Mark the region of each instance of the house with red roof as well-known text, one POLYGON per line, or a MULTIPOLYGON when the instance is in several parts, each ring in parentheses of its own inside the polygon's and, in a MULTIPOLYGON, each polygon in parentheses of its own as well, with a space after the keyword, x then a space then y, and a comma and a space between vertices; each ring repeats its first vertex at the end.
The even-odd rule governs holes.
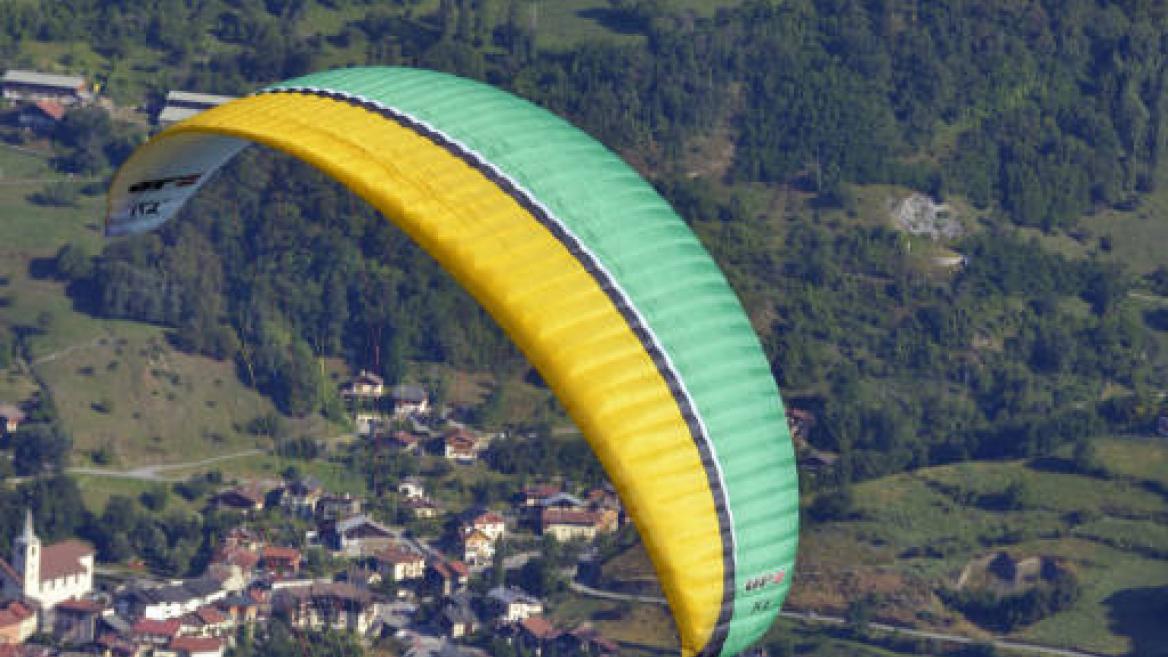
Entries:
POLYGON ((210 637, 180 636, 170 641, 168 649, 180 657, 223 657, 226 644, 222 639, 210 637))
POLYGON ((22 127, 40 133, 50 133, 64 117, 67 110, 62 104, 54 100, 42 99, 22 106, 18 116, 18 124, 22 127))
POLYGON ((11 601, 0 607, 0 644, 20 644, 37 631, 38 619, 36 610, 21 602, 11 601))
POLYGON ((559 640, 563 633, 543 616, 532 615, 519 622, 519 641, 521 646, 529 652, 534 653, 537 657, 541 656, 544 650, 559 640))
POLYGON ((556 540, 562 542, 581 539, 588 540, 594 539, 598 533, 605 533, 615 531, 618 518, 617 513, 611 509, 589 510, 551 507, 543 509, 540 517, 542 534, 553 536, 556 540))
POLYGON ((464 428, 459 428, 449 431, 444 438, 444 455, 446 459, 453 460, 460 463, 472 463, 477 459, 481 448, 481 442, 479 438, 464 428))
POLYGON ((213 559, 212 563, 238 567, 243 573, 247 573, 259 566, 260 556, 257 552, 244 548, 240 547, 238 548, 229 548, 218 551, 213 559))
POLYGON ((495 552, 494 543, 487 535, 476 529, 467 527, 462 536, 464 561, 472 565, 481 566, 490 564, 494 557, 495 552))
POLYGON ((299 550, 290 547, 268 546, 261 551, 261 565, 265 571, 286 576, 293 576, 298 575, 303 558, 299 550))
POLYGON ((140 645, 165 646, 178 636, 182 627, 181 621, 176 618, 165 620, 158 620, 143 618, 133 624, 130 635, 132 639, 140 645))
POLYGON ((235 621, 224 611, 214 606, 205 605, 188 614, 181 617, 182 628, 179 633, 185 636, 194 636, 211 637, 224 636, 236 627, 235 621))
POLYGON ((561 492, 561 486, 557 484, 537 484, 523 487, 520 495, 521 501, 521 505, 525 507, 536 507, 543 506, 543 500, 550 498, 561 492))
POLYGON ((427 572, 427 582, 436 590, 446 597, 464 589, 467 585, 469 580, 469 567, 464 562, 456 560, 434 559, 429 565, 427 572))
POLYGON ((492 541, 496 541, 504 537, 505 529, 505 521, 503 517, 496 512, 488 511, 474 518, 471 525, 474 529, 484 534, 492 541))
POLYGON ((397 582, 420 579, 425 576, 425 561, 424 556, 399 544, 390 547, 374 555, 374 559, 381 574, 397 582))
POLYGON ((141 654, 143 650, 127 639, 113 632, 106 631, 99 635, 95 643, 102 651, 102 655, 106 657, 135 657, 141 654))

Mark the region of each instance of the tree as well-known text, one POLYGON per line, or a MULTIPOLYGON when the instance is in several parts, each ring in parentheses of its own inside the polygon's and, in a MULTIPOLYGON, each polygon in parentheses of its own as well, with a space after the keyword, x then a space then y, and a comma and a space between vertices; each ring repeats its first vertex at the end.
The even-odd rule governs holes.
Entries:
POLYGON ((834 490, 817 495, 807 511, 809 517, 816 522, 823 522, 843 520, 850 518, 854 512, 854 500, 850 486, 844 486, 834 490))
POLYGON ((1085 437, 1075 442, 1072 454, 1072 463, 1076 471, 1086 474, 1093 475, 1104 473, 1106 472, 1093 441, 1085 437))
POLYGON ((19 475, 36 475, 46 470, 61 471, 67 463, 72 441, 58 425, 46 423, 26 423, 19 428, 12 438, 13 452, 13 467, 19 475))
POLYGON ((42 190, 30 195, 29 200, 38 205, 53 207, 71 207, 77 204, 78 193, 75 185, 67 182, 52 182, 45 186, 42 190))
POLYGON ((506 569, 505 564, 508 551, 508 545, 506 540, 501 539, 496 542, 495 549, 492 560, 491 573, 491 588, 504 586, 506 582, 506 569))
POLYGON ((543 597, 551 595, 562 590, 565 586, 555 564, 549 559, 545 557, 539 557, 527 561, 520 569, 517 578, 517 582, 520 587, 536 596, 543 597))
POLYGON ((166 507, 169 500, 169 492, 164 486, 158 485, 144 491, 140 494, 139 499, 144 507, 156 513, 162 512, 166 507))
POLYGON ((1034 506, 1035 502, 1035 494, 1031 485, 1025 478, 1018 478, 1011 482, 1002 494, 1002 505, 1004 509, 1011 510, 1022 510, 1034 506))
POLYGON ((868 627, 877 606, 877 598, 870 593, 849 602, 845 615, 847 626, 852 633, 858 636, 867 635, 868 627))

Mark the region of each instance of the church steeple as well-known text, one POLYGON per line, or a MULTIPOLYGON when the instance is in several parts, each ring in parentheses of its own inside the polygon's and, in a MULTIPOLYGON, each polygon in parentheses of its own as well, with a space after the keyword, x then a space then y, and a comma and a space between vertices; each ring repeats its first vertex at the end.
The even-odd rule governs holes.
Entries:
POLYGON ((26 509, 24 532, 13 542, 15 567, 21 574, 23 582, 23 595, 33 597, 39 595, 40 579, 41 543, 35 533, 31 509, 26 509))
POLYGON ((26 508, 26 514, 23 534, 21 538, 26 545, 37 540, 34 530, 33 517, 32 512, 30 508, 26 508))

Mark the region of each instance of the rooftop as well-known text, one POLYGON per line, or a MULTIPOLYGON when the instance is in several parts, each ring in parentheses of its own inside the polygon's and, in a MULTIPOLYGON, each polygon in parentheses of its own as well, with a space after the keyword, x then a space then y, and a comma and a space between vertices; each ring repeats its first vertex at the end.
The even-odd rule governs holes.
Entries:
POLYGON ((34 106, 39 109, 46 115, 57 121, 63 119, 66 113, 66 108, 59 103, 51 100, 43 99, 35 102, 34 106))
POLYGON ((298 561, 302 558, 299 550, 290 547, 272 546, 266 546, 261 553, 264 560, 270 559, 298 561))
POLYGON ((74 90, 82 88, 85 84, 85 78, 80 76, 52 74, 26 70, 10 69, 5 72, 1 81, 6 84, 25 84, 66 88, 74 90))
POLYGON ((474 525, 493 524, 504 524, 504 518, 497 513, 489 511, 480 515, 474 519, 474 525))
POLYGON ((214 607, 210 606, 204 606, 199 608, 195 611, 195 615, 204 623, 209 624, 217 624, 222 623, 228 620, 226 616, 220 611, 214 607))
POLYGON ((520 622, 521 627, 534 637, 541 640, 550 640, 558 637, 560 633, 551 622, 541 616, 530 616, 520 622))
POLYGON ((540 600, 520 589, 515 587, 504 587, 500 586, 492 589, 488 592, 488 597, 499 601, 506 605, 515 604, 537 605, 541 604, 540 600))
POLYGON ((417 563, 418 561, 425 560, 423 556, 403 546, 398 545, 387 549, 375 555, 376 560, 386 563, 394 564, 405 563, 417 563))
POLYGON ((70 611, 80 613, 98 613, 104 610, 105 606, 96 601, 83 599, 69 599, 57 604, 54 608, 57 612, 64 611, 70 611))
POLYGON ((181 627, 180 621, 176 619, 172 619, 164 621, 143 618, 134 623, 132 630, 133 634, 140 635, 168 636, 172 637, 176 636, 181 627))
POLYGON ((32 617, 35 612, 19 602, 10 602, 5 606, 0 608, 0 627, 15 625, 20 623, 32 617))
POLYGON ((391 397, 394 401, 398 401, 412 403, 420 403, 427 400, 427 396, 425 391, 422 387, 407 385, 396 385, 391 392, 391 397))
POLYGON ((388 535, 392 535, 392 531, 383 525, 362 514, 342 520, 336 523, 336 532, 339 534, 344 534, 362 527, 371 527, 381 534, 388 535))
POLYGON ((73 575, 85 574, 86 568, 80 561, 86 557, 93 557, 95 553, 94 547, 80 540, 71 539, 59 543, 43 547, 41 552, 40 571, 41 582, 44 582, 73 575))
POLYGON ((573 509, 547 508, 542 512, 542 523, 545 527, 551 525, 592 526, 596 525, 600 519, 599 514, 589 511, 573 509))
POLYGON ((169 646, 171 650, 194 653, 217 652, 223 648, 223 644, 221 640, 217 638, 186 636, 171 639, 169 646))
POLYGON ((167 103, 188 103, 212 106, 221 104, 235 99, 235 97, 229 96, 176 90, 172 90, 168 92, 166 99, 167 103))

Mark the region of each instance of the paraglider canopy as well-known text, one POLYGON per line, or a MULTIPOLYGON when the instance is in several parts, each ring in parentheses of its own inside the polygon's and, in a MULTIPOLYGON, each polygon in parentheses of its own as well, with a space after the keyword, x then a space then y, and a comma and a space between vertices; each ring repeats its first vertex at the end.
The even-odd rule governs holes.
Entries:
POLYGON ((790 585, 797 535, 797 486, 792 449, 779 395, 754 331, 723 275, 686 225, 641 177, 602 145, 549 112, 490 86, 439 73, 401 68, 360 68, 325 72, 287 81, 195 116, 160 133, 133 155, 112 181, 107 232, 113 236, 149 230, 170 219, 215 171, 249 143, 260 143, 301 158, 351 188, 412 237, 484 305, 544 377, 593 447, 639 530, 677 621, 683 655, 734 656, 768 630, 790 585))

